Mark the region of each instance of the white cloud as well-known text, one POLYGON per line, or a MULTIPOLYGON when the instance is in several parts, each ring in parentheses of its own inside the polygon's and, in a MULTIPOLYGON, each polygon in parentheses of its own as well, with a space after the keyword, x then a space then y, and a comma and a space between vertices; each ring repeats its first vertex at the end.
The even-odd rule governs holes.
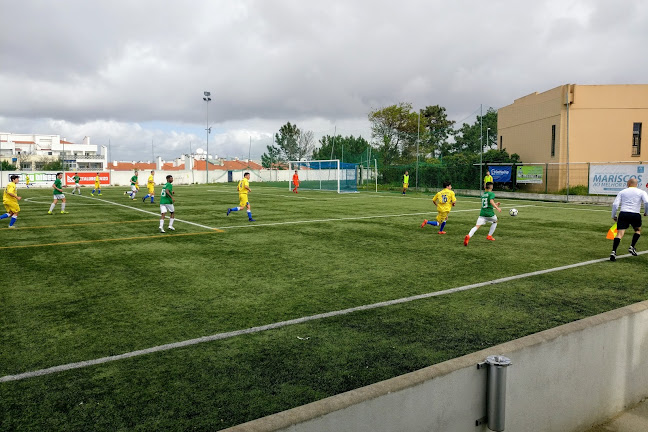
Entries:
POLYGON ((2 33, 0 83, 0 129, 20 133, 53 133, 81 139, 88 134, 96 144, 110 142, 115 158, 150 160, 150 141, 167 158, 189 147, 205 146, 205 109, 201 92, 211 90, 210 119, 213 124, 210 152, 225 156, 259 157, 279 127, 289 121, 320 136, 335 133, 368 135, 367 113, 372 109, 400 102, 411 102, 415 108, 438 104, 446 107, 450 118, 458 120, 482 105, 496 107, 510 104, 516 97, 566 84, 645 83, 646 57, 641 55, 648 41, 648 3, 638 0, 546 0, 531 3, 507 0, 493 2, 405 0, 303 2, 299 0, 194 1, 187 3, 145 0, 135 2, 70 0, 55 2, 1 0, 0 29, 2 33))

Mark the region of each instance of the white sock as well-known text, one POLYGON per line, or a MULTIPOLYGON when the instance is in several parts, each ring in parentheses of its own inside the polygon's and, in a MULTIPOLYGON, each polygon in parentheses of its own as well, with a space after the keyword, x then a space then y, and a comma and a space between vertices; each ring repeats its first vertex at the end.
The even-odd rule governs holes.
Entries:
POLYGON ((50 210, 48 211, 52 212, 54 210, 55 204, 56 203, 52 203, 50 207, 50 210))
POLYGON ((163 227, 164 221, 164 219, 160 219, 160 223, 159 226, 160 224, 160 229, 164 228, 163 227))
POLYGON ((174 218, 170 218, 169 223, 169 227, 171 228, 173 226, 174 218))
POLYGON ((478 229, 476 226, 472 228, 469 233, 469 238, 471 238, 477 230, 478 229))
POLYGON ((64 211, 65 209, 66 203, 62 203, 61 206, 61 211, 64 211))
POLYGON ((488 235, 491 236, 494 232, 497 226, 497 223, 493 223, 490 228, 489 233, 488 235))

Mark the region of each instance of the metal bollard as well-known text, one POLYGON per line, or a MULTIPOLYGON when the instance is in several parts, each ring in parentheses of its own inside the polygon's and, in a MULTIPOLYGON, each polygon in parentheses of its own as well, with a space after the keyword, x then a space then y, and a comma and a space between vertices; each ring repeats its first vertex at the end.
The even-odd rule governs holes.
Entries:
POLYGON ((493 355, 487 357, 485 362, 488 366, 487 391, 487 414, 488 428, 493 431, 499 432, 504 431, 505 427, 506 384, 507 369, 512 363, 509 358, 499 355, 493 355))

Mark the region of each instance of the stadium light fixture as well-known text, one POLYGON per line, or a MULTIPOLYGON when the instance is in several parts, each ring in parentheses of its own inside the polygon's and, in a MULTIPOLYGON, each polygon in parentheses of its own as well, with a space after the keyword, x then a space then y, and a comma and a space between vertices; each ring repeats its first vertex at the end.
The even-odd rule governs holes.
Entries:
POLYGON ((205 158, 206 166, 206 183, 208 183, 208 170, 209 142, 209 136, 211 129, 209 126, 209 116, 208 105, 211 100, 211 93, 208 91, 204 91, 204 95, 203 99, 206 103, 206 154, 205 158))
POLYGON ((488 149, 490 147, 489 140, 489 133, 490 129, 488 126, 486 133, 486 143, 488 149))

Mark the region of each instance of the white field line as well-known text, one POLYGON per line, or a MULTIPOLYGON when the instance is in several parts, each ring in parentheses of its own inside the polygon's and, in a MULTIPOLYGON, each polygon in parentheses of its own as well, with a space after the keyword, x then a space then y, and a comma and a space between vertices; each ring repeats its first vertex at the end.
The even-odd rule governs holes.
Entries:
MULTIPOLYGON (((160 213, 153 212, 135 207, 117 203, 103 199, 87 197, 82 198, 90 199, 103 202, 114 205, 138 211, 149 214, 158 216, 160 213)), ((215 230, 216 228, 211 227, 181 219, 175 218, 175 222, 181 222, 192 225, 211 230, 215 230)))
MULTIPOLYGON (((242 335, 251 334, 321 319, 345 315, 356 312, 375 309, 460 292, 511 281, 560 271, 608 261, 610 258, 601 258, 573 264, 511 276, 439 291, 433 292, 397 299, 328 312, 239 330, 215 334, 173 343, 165 344, 112 356, 108 356, 91 360, 71 363, 14 375, 8 375, 0 377, 0 382, 15 381, 102 364, 153 353, 175 349, 213 341, 226 339, 242 335)), ((628 254, 616 257, 618 259, 630 257, 633 255, 628 254)), ((641 251, 638 255, 645 255, 648 251, 641 251)))
MULTIPOLYGON (((270 226, 287 225, 322 222, 350 221, 355 220, 360 220, 411 216, 432 215, 435 211, 430 211, 426 212, 422 212, 402 214, 381 215, 349 217, 343 218, 318 219, 312 220, 288 221, 283 222, 265 223, 257 223, 253 224, 229 226, 217 227, 216 229, 224 230, 238 228, 246 228, 270 226)), ((453 210, 450 214, 461 212, 470 212, 479 211, 480 207, 475 209, 453 210)), ((521 206, 516 206, 519 208, 530 207, 526 205, 521 206)), ((501 207, 505 209, 509 207, 501 207)))

